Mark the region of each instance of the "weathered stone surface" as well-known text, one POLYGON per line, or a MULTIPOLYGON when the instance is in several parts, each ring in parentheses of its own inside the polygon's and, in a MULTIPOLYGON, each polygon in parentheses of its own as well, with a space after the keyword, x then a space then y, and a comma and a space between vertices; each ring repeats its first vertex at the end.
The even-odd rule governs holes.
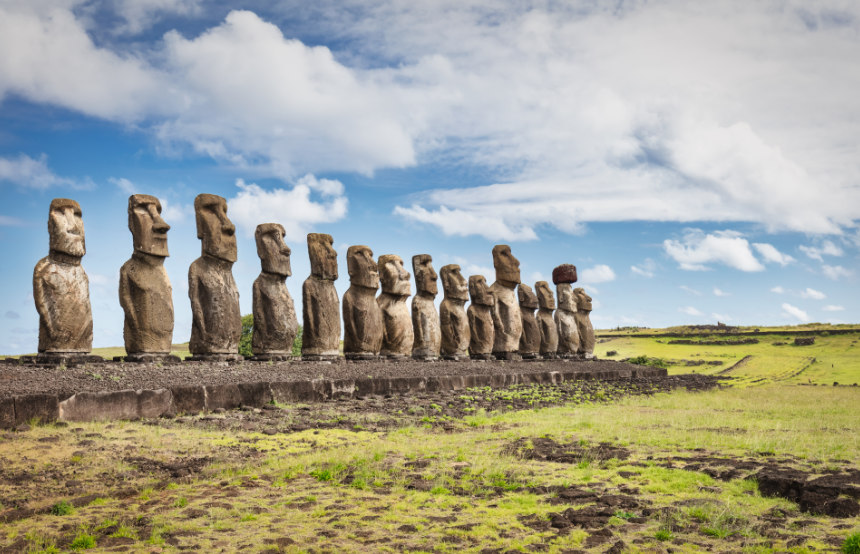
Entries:
POLYGON ((443 286, 444 296, 440 306, 441 354, 444 358, 456 359, 468 356, 468 351, 470 340, 470 329, 464 303, 468 300, 468 285, 460 270, 460 265, 450 264, 441 268, 441 277, 443 286))
POLYGON ((258 255, 261 261, 262 271, 253 284, 253 308, 254 322, 252 338, 252 350, 255 356, 289 356, 298 330, 298 322, 293 300, 286 286, 285 280, 291 275, 290 248, 284 243, 285 229, 279 224, 271 223, 257 225, 255 236, 258 255))
POLYGON ((577 280, 577 274, 576 267, 571 264, 562 264, 553 269, 552 276, 553 283, 557 285, 564 283, 575 283, 577 280))
POLYGON ((412 260, 417 292, 412 301, 412 323, 414 339, 412 350, 412 357, 419 359, 435 359, 439 357, 441 346, 441 337, 440 320, 434 300, 438 292, 437 281, 438 277, 432 265, 432 257, 427 254, 414 255, 412 260))
POLYGON ((340 322, 340 302, 333 282, 338 278, 337 254, 333 247, 333 238, 329 234, 309 233, 307 239, 312 274, 303 283, 303 317, 302 356, 309 358, 336 358, 339 354, 339 344, 341 331, 340 322))
POLYGON ((413 329, 409 309, 405 303, 411 293, 410 274, 404 267, 402 259, 396 255, 381 255, 378 261, 382 291, 377 301, 382 313, 383 331, 383 338, 380 355, 393 358, 407 357, 411 355, 414 342, 413 329))
POLYGON ((9 429, 15 427, 15 405, 14 398, 10 397, 0 397, 0 429, 9 429))
POLYGON ((36 264, 33 275, 33 294, 35 305, 40 317, 38 352, 63 355, 86 354, 92 350, 93 326, 87 274, 81 265, 81 259, 86 252, 84 230, 80 206, 75 200, 57 198, 51 202, 48 223, 50 242, 48 255, 36 264))
POLYGON ((139 417, 138 397, 135 390, 124 390, 122 391, 87 392, 78 393, 59 403, 59 419, 67 421, 94 421, 118 419, 134 419, 139 417))
POLYGON ((578 353, 587 359, 594 359, 594 349, 596 342, 593 327, 589 317, 592 310, 592 298, 585 292, 583 288, 579 287, 573 291, 577 309, 575 315, 580 341, 580 345, 578 353))
POLYGON ((350 285, 343 298, 344 342, 344 355, 349 359, 372 359, 379 354, 383 340, 383 320, 382 311, 375 298, 379 285, 379 274, 377 264, 374 260, 372 250, 363 244, 348 247, 347 260, 350 285))
POLYGON ((493 359, 494 332, 493 311, 495 300, 491 288, 487 286, 484 276, 472 274, 469 278, 469 290, 471 301, 467 313, 469 322, 470 334, 469 352, 472 359, 493 359))
POLYGON ((238 347, 242 329, 238 290, 231 269, 237 255, 235 228, 227 216, 227 204, 224 198, 210 194, 200 194, 194 199, 198 238, 202 240, 202 255, 192 263, 189 269, 189 294, 192 310, 192 329, 189 350, 198 359, 205 359, 209 355, 238 355, 238 347))
POLYGON ((535 283, 535 288, 538 299, 539 308, 536 319, 538 324, 540 335, 540 347, 539 351, 542 357, 550 359, 556 357, 558 349, 558 332, 556 324, 553 317, 553 312, 555 309, 555 299, 547 281, 539 281, 535 283))
POLYGON ((580 340, 579 333, 575 316, 576 310, 576 303, 570 283, 562 283, 557 285, 558 307, 554 315, 559 338, 558 347, 558 353, 560 357, 568 358, 576 355, 580 346, 580 340))
POLYGON ((129 228, 133 237, 134 251, 131 258, 120 268, 119 299, 125 314, 123 335, 127 353, 132 356, 145 354, 168 355, 171 348, 174 324, 174 312, 171 284, 164 266, 165 259, 168 255, 167 232, 171 227, 161 218, 162 207, 157 197, 137 193, 129 197, 128 208, 129 228))
POLYGON ((206 393, 203 386, 179 386, 170 388, 172 399, 172 413, 185 413, 190 414, 202 412, 205 408, 206 404, 206 393))
POLYGON ((225 384, 217 385, 205 386, 206 398, 206 410, 210 412, 220 408, 226 410, 237 408, 242 405, 242 395, 237 384, 225 384))
POLYGON ((517 290, 523 331, 520 339, 519 354, 526 359, 532 359, 536 358, 540 350, 541 338, 540 330, 535 315, 535 311, 538 307, 538 300, 536 295, 528 285, 520 283, 517 290))
POLYGON ((522 322, 516 290, 516 286, 520 283, 519 261, 512 254, 509 245, 496 245, 493 249, 493 261, 496 274, 496 280, 491 287, 495 303, 493 308, 494 338, 493 353, 500 357, 507 359, 509 354, 518 352, 522 332, 522 322))
POLYGON ((144 418, 154 418, 171 412, 172 404, 172 392, 168 389, 157 389, 153 390, 137 390, 137 396, 139 417, 144 418))
POLYGON ((268 382, 254 382, 252 383, 238 383, 237 385, 239 390, 242 406, 255 407, 261 407, 272 402, 273 398, 273 394, 268 382))
POLYGON ((15 426, 30 422, 32 420, 37 420, 43 423, 56 421, 59 416, 59 400, 56 395, 48 394, 29 394, 14 397, 15 405, 15 426))

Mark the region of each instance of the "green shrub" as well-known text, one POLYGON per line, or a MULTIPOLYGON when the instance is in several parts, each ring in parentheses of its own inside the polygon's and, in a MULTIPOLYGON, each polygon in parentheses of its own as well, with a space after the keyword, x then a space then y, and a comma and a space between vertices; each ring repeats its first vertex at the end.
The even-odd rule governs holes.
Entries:
POLYGON ((660 529, 656 531, 654 536, 657 540, 664 541, 670 540, 674 537, 671 531, 667 529, 660 529))
POLYGON ((96 542, 94 537, 83 531, 80 531, 75 537, 70 544, 70 548, 73 550, 78 550, 94 548, 96 546, 96 542))
POLYGON ((841 547, 841 552, 844 554, 860 554, 860 532, 855 532, 848 536, 843 543, 841 547))
POLYGON ((69 515, 73 513, 73 506, 67 501, 63 500, 53 505, 50 509, 50 513, 54 515, 60 516, 69 515))

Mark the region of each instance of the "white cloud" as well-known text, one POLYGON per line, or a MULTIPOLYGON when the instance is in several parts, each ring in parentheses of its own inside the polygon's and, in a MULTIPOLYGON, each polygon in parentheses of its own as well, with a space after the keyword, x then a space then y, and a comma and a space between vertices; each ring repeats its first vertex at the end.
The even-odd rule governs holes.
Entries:
POLYGON ((136 187, 129 179, 122 177, 118 178, 110 177, 107 181, 113 184, 123 192, 130 195, 138 193, 136 187))
POLYGON ((842 256, 844 252, 842 249, 831 241, 825 239, 819 247, 802 245, 798 248, 810 258, 820 261, 823 261, 822 256, 826 255, 831 256, 842 256))
POLYGON ((781 286, 777 285, 770 289, 771 290, 769 291, 777 294, 783 294, 787 291, 781 286))
POLYGON ((18 218, 12 217, 10 216, 0 215, 0 226, 19 226, 24 224, 24 221, 18 218))
POLYGON ((772 245, 767 243, 753 243, 752 245, 767 263, 776 263, 783 267, 795 261, 796 261, 792 256, 782 253, 772 245))
POLYGON ((602 264, 595 265, 596 266, 582 270, 579 276, 579 281, 583 283, 596 283, 609 282, 615 280, 616 276, 613 270, 608 265, 602 264))
POLYGON ((739 270, 749 272, 760 271, 765 268, 752 254, 749 243, 740 233, 728 230, 706 234, 697 229, 687 229, 682 240, 666 239, 663 243, 664 251, 678 263, 681 269, 701 271, 709 269, 706 264, 721 263, 739 270))
POLYGON ((723 314, 715 313, 711 313, 711 317, 719 322, 723 322, 732 321, 732 319, 730 316, 723 314))
POLYGON ((679 311, 685 314, 692 316, 699 317, 705 315, 701 311, 696 308, 692 306, 688 306, 680 308, 679 307, 679 311))
POLYGON ((826 264, 822 266, 822 273, 828 278, 833 280, 837 280, 843 277, 848 277, 853 275, 853 271, 846 268, 840 265, 832 266, 826 264))
POLYGON ((272 190, 266 190, 255 184, 247 184, 239 178, 235 185, 240 189, 237 196, 228 200, 228 216, 251 237, 259 223, 279 223, 284 226, 287 240, 296 241, 303 241, 309 228, 316 224, 336 221, 346 216, 348 200, 342 194, 343 190, 328 180, 317 180, 313 175, 305 175, 290 189, 277 188, 272 190), (317 201, 312 198, 312 192, 322 197, 317 201))
POLYGON ((89 181, 80 182, 76 180, 56 175, 47 165, 47 156, 43 152, 37 160, 25 154, 20 154, 16 157, 0 157, 0 183, 5 181, 23 188, 30 188, 44 190, 52 187, 63 186, 79 189, 92 188, 93 184, 89 181))
POLYGON ((844 311, 845 309, 843 306, 839 305, 827 305, 822 308, 823 311, 831 312, 844 311))
POLYGON ((799 294, 801 297, 807 299, 821 300, 826 298, 825 293, 811 288, 807 288, 799 294))
POLYGON ((647 278, 651 278, 654 277, 657 266, 655 262, 650 258, 646 258, 641 264, 637 265, 632 265, 630 268, 633 273, 647 278))
POLYGON ((170 225, 183 222, 194 215, 194 209, 192 204, 188 204, 174 203, 163 198, 159 198, 162 208, 161 216, 170 225))
POLYGON ((714 286, 713 293, 715 296, 720 297, 730 296, 731 294, 720 289, 714 286))
POLYGON ((788 303, 783 303, 782 307, 784 314, 797 319, 803 322, 808 322, 809 318, 808 314, 803 310, 792 305, 788 303))
POLYGON ((137 33, 165 14, 192 17, 208 13, 197 0, 110 0, 109 4, 71 0, 64 2, 5 2, 0 5, 0 51, 13 54, 0 58, 0 98, 13 94, 152 131, 167 151, 181 154, 187 148, 226 164, 290 180, 306 172, 337 170, 364 172, 428 161, 476 166, 487 171, 489 186, 431 191, 402 202, 395 213, 461 236, 475 234, 494 239, 532 240, 546 224, 574 234, 587 222, 639 220, 670 221, 756 221, 770 229, 836 234, 860 219, 860 173, 849 145, 860 132, 856 29, 860 5, 842 1, 770 3, 731 2, 687 3, 675 1, 536 5, 532 3, 324 1, 302 6, 300 18, 291 2, 281 6, 256 5, 270 14, 232 11, 223 22, 191 38, 169 31, 160 42, 94 40, 86 30, 106 10, 122 32, 137 33), (301 24, 314 26, 307 36, 333 37, 341 51, 309 45, 293 38, 301 24), (288 36, 268 21, 291 21, 288 36))
POLYGON ((682 285, 678 288, 685 291, 696 296, 701 296, 702 294, 701 292, 686 285, 682 285))

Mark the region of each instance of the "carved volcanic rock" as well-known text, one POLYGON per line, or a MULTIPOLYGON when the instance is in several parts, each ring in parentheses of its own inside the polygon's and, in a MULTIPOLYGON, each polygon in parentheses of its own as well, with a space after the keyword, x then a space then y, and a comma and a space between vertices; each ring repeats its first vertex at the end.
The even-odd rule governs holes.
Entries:
POLYGON ((577 280, 577 274, 576 267, 571 264, 562 264, 553 269, 552 276, 553 283, 557 285, 564 283, 575 283, 577 280))

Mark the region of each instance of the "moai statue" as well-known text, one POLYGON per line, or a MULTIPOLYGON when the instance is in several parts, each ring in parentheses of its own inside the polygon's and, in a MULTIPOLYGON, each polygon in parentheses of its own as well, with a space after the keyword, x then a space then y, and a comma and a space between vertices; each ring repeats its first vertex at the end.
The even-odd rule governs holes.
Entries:
POLYGON ((237 361, 242 359, 238 352, 242 329, 238 290, 232 274, 232 266, 237 258, 235 227, 227 216, 227 204, 225 198, 211 194, 200 194, 195 199, 194 206, 196 215, 197 235, 202 241, 202 255, 192 263, 189 269, 189 294, 192 310, 192 329, 189 349, 192 355, 191 360, 208 361, 212 360, 237 361))
POLYGON ((470 330, 470 338, 469 349, 471 358, 477 360, 492 360, 496 358, 493 356, 494 334, 493 308, 496 303, 492 289, 488 287, 484 276, 480 275, 469 276, 469 291, 471 302, 467 312, 470 330))
POLYGON ((441 346, 440 351, 443 359, 458 360, 467 358, 470 339, 470 329, 465 307, 465 303, 468 299, 469 288, 467 282, 460 272, 460 265, 450 264, 442 267, 440 271, 444 294, 440 307, 441 346))
POLYGON ((576 301, 573 295, 572 286, 568 283, 561 283, 557 285, 558 307, 554 315, 559 337, 558 352, 559 357, 564 358, 574 358, 579 350, 580 344, 580 339, 575 315, 576 311, 576 301))
POLYGON ((423 360, 435 360, 440 356, 441 339, 440 320, 436 308, 434 300, 438 292, 437 281, 438 277, 432 265, 432 257, 427 254, 420 254, 412 257, 412 262, 417 291, 412 301, 412 321, 414 340, 411 357, 423 360))
POLYGON ((518 353, 521 335, 523 330, 516 287, 520 282, 519 262, 512 254, 509 245, 495 245, 492 251, 494 268, 496 272, 496 280, 491 287, 495 300, 493 312, 494 330, 494 337, 493 353, 497 359, 512 360, 521 358, 518 353))
POLYGON ((48 220, 49 242, 49 255, 36 264, 33 275, 33 294, 35 305, 40 317, 38 351, 37 359, 60 362, 62 358, 87 356, 91 351, 93 336, 93 325, 87 274, 81 265, 81 259, 86 253, 83 221, 79 204, 75 200, 57 198, 51 201, 48 220))
POLYGON ((377 358, 383 343, 383 315, 375 297, 379 286, 379 275, 377 263, 373 260, 373 253, 369 247, 362 245, 356 245, 348 247, 347 260, 350 285, 343 298, 344 342, 344 354, 347 359, 356 360, 369 360, 377 358))
POLYGON ((528 285, 522 283, 518 285, 518 297, 520 308, 523 331, 520 339, 519 352, 523 359, 536 359, 540 350, 541 338, 540 330, 536 319, 534 313, 538 306, 538 300, 536 295, 528 285))
POLYGON ((255 360, 289 360, 292 355, 292 347, 299 328, 293 300, 285 284, 286 278, 292 275, 290 260, 291 250, 284 242, 285 231, 282 225, 274 223, 265 223, 257 226, 255 233, 257 252, 261 262, 261 273, 253 283, 253 312, 254 320, 252 340, 252 349, 255 360))
POLYGON ((340 307, 339 299, 334 283, 338 276, 337 254, 333 247, 333 237, 327 234, 309 233, 307 237, 308 250, 311 266, 311 275, 304 281, 302 290, 303 304, 302 359, 307 360, 336 360, 339 355, 339 347, 341 330, 339 317, 340 307))
POLYGON ((385 357, 398 359, 410 356, 412 352, 414 341, 413 329, 409 309, 406 305, 406 301, 411 293, 410 274, 404 267, 402 259, 396 255, 381 255, 378 262, 381 286, 381 295, 376 299, 382 313, 383 329, 383 340, 380 355, 385 357))
POLYGON ((131 258, 120 268, 119 299, 125 314, 124 337, 127 361, 180 361, 178 357, 170 356, 174 324, 174 311, 172 299, 172 288, 163 263, 168 256, 167 233, 170 227, 161 217, 162 208, 159 199, 151 195, 137 194, 129 197, 128 208, 128 225, 133 237, 134 251, 131 258))
POLYGON ((555 299, 547 281, 537 281, 535 285, 539 308, 536 319, 538 324, 540 335, 540 346, 539 351, 541 356, 545 359, 552 359, 557 357, 558 343, 558 331, 553 316, 553 312, 555 309, 555 299))
POLYGON ((578 352, 586 359, 594 359, 595 337, 593 327, 589 317, 592 310, 592 298, 585 292, 583 288, 579 287, 574 289, 573 293, 575 298, 577 309, 575 316, 580 338, 580 347, 578 352))
POLYGON ((553 283, 557 285, 558 307, 555 314, 555 319, 559 337, 558 354, 560 358, 572 358, 576 356, 580 346, 580 338, 575 316, 577 308, 571 284, 577 281, 576 267, 571 264, 562 264, 554 268, 552 275, 553 283))

